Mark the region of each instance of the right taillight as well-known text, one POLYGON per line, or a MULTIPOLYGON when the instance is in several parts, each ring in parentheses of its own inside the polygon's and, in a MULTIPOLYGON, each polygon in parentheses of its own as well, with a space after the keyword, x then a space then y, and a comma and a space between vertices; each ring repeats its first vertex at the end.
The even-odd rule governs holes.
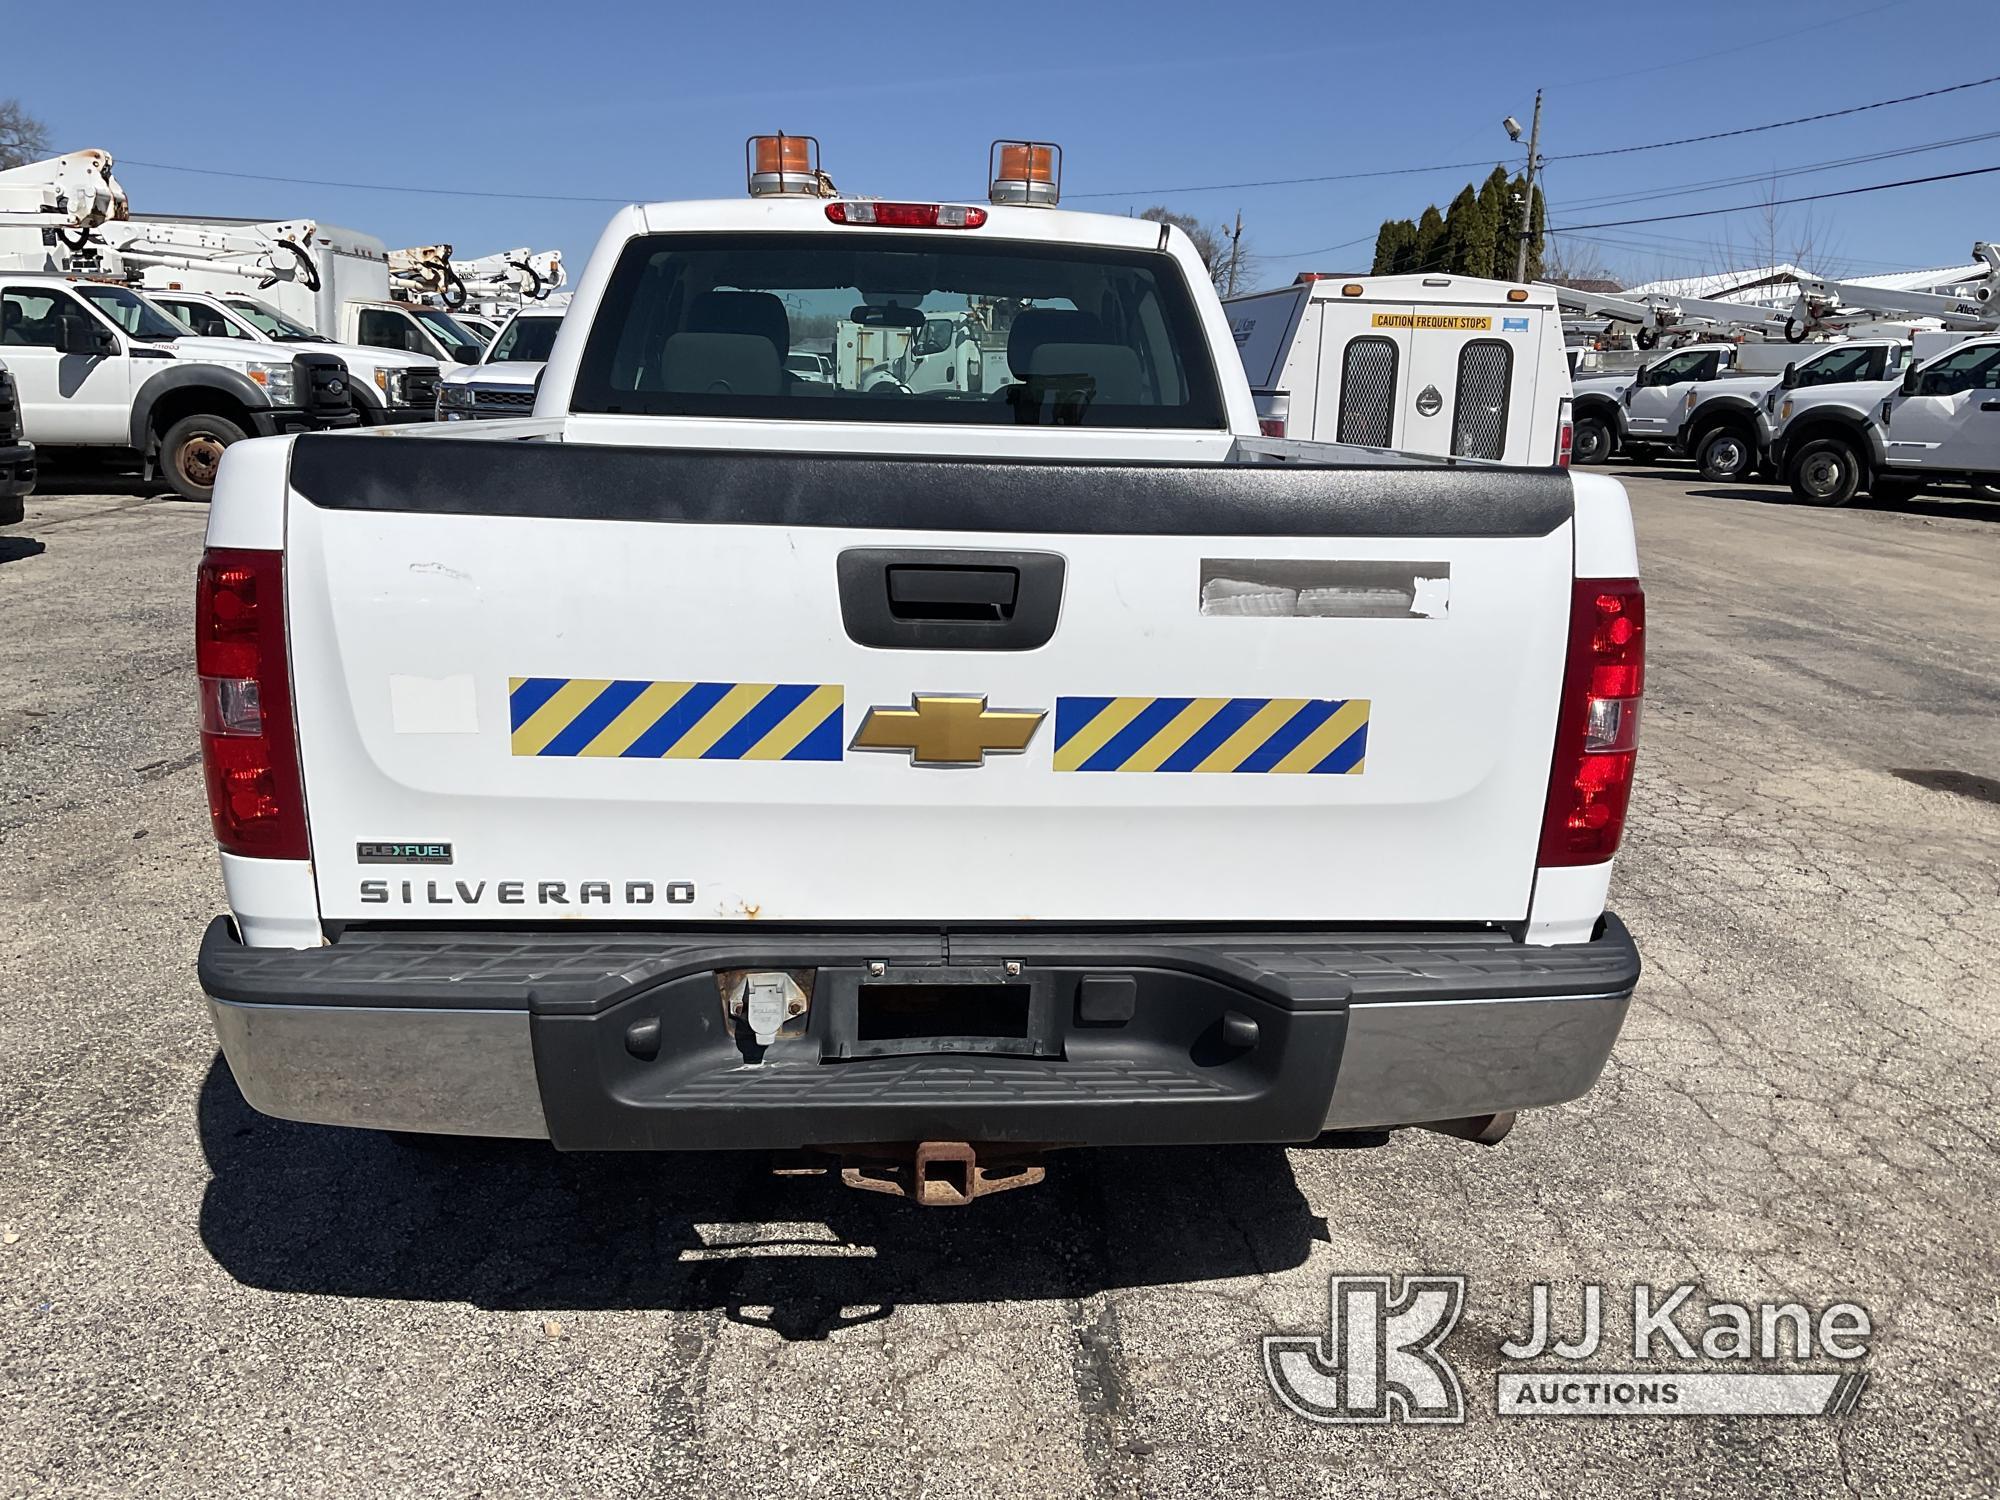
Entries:
POLYGON ((278 551, 211 548, 204 554, 197 573, 196 660, 200 694, 201 740, 213 828, 219 845, 227 853, 270 859, 307 859, 307 827, 290 700, 284 617, 282 556, 278 551))
POLYGON ((1572 463, 1574 435, 1572 400, 1565 398, 1560 402, 1556 466, 1567 469, 1572 463))
POLYGON ((1573 583, 1568 647, 1551 777, 1538 859, 1540 866, 1570 866, 1603 863, 1614 856, 1622 835, 1636 757, 1644 672, 1644 595, 1637 579, 1582 580, 1573 583))

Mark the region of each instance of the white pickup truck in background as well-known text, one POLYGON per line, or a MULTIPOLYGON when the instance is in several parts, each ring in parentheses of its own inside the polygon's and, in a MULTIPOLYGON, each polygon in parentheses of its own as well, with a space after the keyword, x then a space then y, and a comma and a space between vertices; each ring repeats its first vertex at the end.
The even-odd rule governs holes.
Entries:
POLYGON ((1777 391, 1770 416, 1772 458, 1799 501, 1822 506, 1846 505, 1862 492, 1883 503, 1900 503, 1936 484, 1963 482, 1990 496, 2000 484, 2000 335, 1946 336, 1951 346, 1932 357, 1906 364, 1899 379, 1861 380, 1777 391))
POLYGON ((534 407, 535 387, 550 354, 564 316, 563 310, 544 310, 538 306, 517 311, 503 324, 477 364, 457 366, 447 374, 436 394, 436 416, 441 420, 522 417, 534 407))
POLYGON ((751 201, 635 205, 612 218, 580 283, 528 419, 251 443, 231 450, 213 506, 197 601, 203 745, 229 909, 206 933, 199 972, 232 1073, 254 1107, 286 1118, 398 1130, 547 1138, 563 1149, 838 1148, 851 1181, 948 1203, 1035 1178, 1030 1146, 1310 1140, 1324 1131, 1427 1124, 1494 1139, 1520 1110, 1573 1098, 1593 1085, 1622 1024, 1640 961, 1606 897, 1633 774, 1645 633, 1631 513, 1615 480, 1263 439, 1225 315, 1189 240, 1155 222, 1059 211, 1047 146, 1005 142, 986 205, 827 198, 808 141, 755 141, 751 201), (795 323, 829 326, 863 306, 943 314, 1004 308, 985 387, 861 392, 789 375, 795 323))

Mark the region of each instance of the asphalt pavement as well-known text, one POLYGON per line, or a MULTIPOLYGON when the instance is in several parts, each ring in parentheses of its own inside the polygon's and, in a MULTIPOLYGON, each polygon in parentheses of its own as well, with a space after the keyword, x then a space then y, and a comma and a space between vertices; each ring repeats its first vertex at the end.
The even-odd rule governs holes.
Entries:
MULTIPOLYGON (((199 933, 222 903, 196 751, 189 615, 204 507, 59 476, 0 541, 0 1496, 1206 1495, 1991 1495, 2000 1479, 2000 1126, 2000 503, 1934 496, 1899 509, 1804 510, 1777 491, 1620 466, 1639 514, 1652 640, 1639 788, 1613 895, 1648 963, 1621 1042, 1598 1089, 1573 1105, 1529 1115, 1498 1147, 1407 1131, 1380 1145, 1081 1153, 1058 1161, 1045 1185, 953 1211, 922 1211, 732 1157, 567 1157, 533 1144, 423 1150, 381 1135, 283 1124, 248 1110, 218 1055, 193 972, 199 933), (1570 1320, 1586 1282, 1628 1312, 1633 1284, 1697 1286, 1684 1325, 1711 1299, 1860 1303, 1872 1316, 1864 1394, 1844 1418, 1498 1416, 1494 1381, 1539 1281, 1570 1320), (1465 1384, 1463 1424, 1316 1425, 1279 1405, 1261 1366, 1264 1334, 1326 1331, 1330 1274, 1465 1275, 1466 1310, 1444 1346, 1465 1384)), ((1628 1351, 1607 1347, 1592 1365, 1632 1369, 1628 1351)))

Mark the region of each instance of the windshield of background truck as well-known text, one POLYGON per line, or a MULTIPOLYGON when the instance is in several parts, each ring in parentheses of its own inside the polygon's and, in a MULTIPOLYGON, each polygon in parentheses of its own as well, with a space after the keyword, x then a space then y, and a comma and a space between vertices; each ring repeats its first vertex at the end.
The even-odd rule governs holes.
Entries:
POLYGON ((189 336, 190 330, 125 288, 102 284, 79 284, 72 289, 131 336, 143 342, 162 342, 189 336))
POLYGON ((448 315, 428 308, 413 308, 412 312, 447 350, 460 347, 476 350, 484 348, 484 341, 478 338, 448 315))
POLYGON ((155 304, 196 334, 205 337, 254 340, 255 336, 211 305, 167 296, 155 296, 155 304))
POLYGON ((1818 385, 1871 379, 1871 364, 1875 351, 1867 347, 1832 351, 1811 362, 1808 367, 1800 371, 1802 385, 1818 385))
POLYGON ((287 342, 323 342, 327 340, 266 304, 246 298, 229 300, 228 305, 268 337, 287 342))
POLYGON ((1671 356, 1648 368, 1645 383, 1657 386, 1671 384, 1694 378, 1702 367, 1712 356, 1712 351, 1693 351, 1671 356))
POLYGON ((1925 367, 1920 378, 1917 394, 1936 396, 1951 395, 1970 390, 2000 390, 2000 344, 1973 346, 1951 352, 1925 367))
POLYGON ((559 317, 529 317, 517 316, 507 324, 487 356, 487 363, 505 361, 546 362, 561 323, 559 317))
POLYGON ((997 242, 868 231, 845 234, 653 235, 628 243, 608 284, 581 361, 572 404, 574 412, 781 418, 803 420, 1213 429, 1225 426, 1219 386, 1188 287, 1172 257, 1156 252, 997 242), (832 343, 832 380, 800 380, 785 368, 791 354, 825 349, 832 343))

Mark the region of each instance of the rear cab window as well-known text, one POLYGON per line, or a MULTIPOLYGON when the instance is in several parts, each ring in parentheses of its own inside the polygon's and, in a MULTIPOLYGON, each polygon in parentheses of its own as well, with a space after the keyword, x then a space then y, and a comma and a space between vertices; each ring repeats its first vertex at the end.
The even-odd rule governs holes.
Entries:
POLYGON ((1226 426, 1217 374, 1186 282, 1170 255, 1109 248, 872 232, 866 236, 771 233, 651 234, 628 243, 609 281, 582 357, 571 408, 575 413, 993 425, 1222 429, 1226 426), (797 359, 830 350, 830 377, 806 378, 797 359))

